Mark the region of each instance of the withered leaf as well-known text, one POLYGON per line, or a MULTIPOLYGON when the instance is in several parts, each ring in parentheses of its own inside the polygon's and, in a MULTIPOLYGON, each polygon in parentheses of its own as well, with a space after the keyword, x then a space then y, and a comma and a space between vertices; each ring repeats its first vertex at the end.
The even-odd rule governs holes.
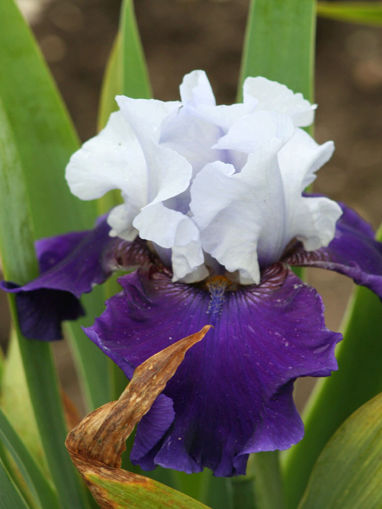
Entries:
POLYGON ((70 430, 80 422, 80 418, 79 413, 77 408, 73 402, 65 392, 61 389, 61 398, 63 406, 64 413, 65 419, 67 425, 67 429, 70 430))
POLYGON ((104 405, 86 416, 69 434, 66 440, 66 446, 75 465, 88 485, 94 497, 102 508, 163 508, 167 507, 180 508, 205 508, 206 506, 162 484, 142 476, 125 471, 120 468, 122 454, 125 449, 126 440, 132 432, 135 426, 150 409, 158 395, 162 392, 168 381, 175 373, 187 352, 193 345, 202 340, 211 327, 207 325, 200 331, 173 344, 148 359, 136 368, 132 379, 118 400, 104 405))

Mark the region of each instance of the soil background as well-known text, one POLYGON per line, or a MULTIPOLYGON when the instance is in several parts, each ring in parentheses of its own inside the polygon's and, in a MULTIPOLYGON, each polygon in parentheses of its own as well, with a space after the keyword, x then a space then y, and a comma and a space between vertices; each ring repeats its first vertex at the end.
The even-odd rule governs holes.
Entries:
MULTIPOLYGON (((337 146, 333 159, 320 171, 315 190, 347 203, 361 213, 376 228, 381 220, 382 174, 381 170, 382 96, 382 29, 319 19, 317 30, 316 99, 318 105, 315 136, 319 143, 333 138, 337 146)), ((235 96, 249 0, 136 0, 136 13, 155 97, 164 100, 177 99, 179 83, 186 72, 199 68, 207 71, 219 103, 233 103, 235 96)), ((120 0, 18 0, 30 23, 83 141, 96 133, 96 117, 103 72, 117 28, 120 0)), ((343 277, 326 271, 316 270, 309 273, 309 281, 319 290, 325 302, 327 327, 338 330, 353 285, 343 277)), ((77 383, 65 341, 54 345, 65 390, 81 406, 77 383)), ((0 295, 0 338, 3 345, 8 337, 9 321, 5 297, 0 295)), ((298 402, 301 407, 311 384, 306 382, 297 387, 298 402)))

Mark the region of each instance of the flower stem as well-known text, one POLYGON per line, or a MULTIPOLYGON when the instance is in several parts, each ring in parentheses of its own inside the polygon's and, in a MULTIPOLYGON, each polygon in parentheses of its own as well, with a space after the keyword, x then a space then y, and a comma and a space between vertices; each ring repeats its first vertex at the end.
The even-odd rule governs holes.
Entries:
MULTIPOLYGON (((254 494, 254 504, 246 506, 242 505, 241 507, 252 507, 256 509, 282 509, 284 506, 284 498, 278 451, 272 452, 264 452, 253 454, 250 458, 248 465, 248 472, 247 477, 252 477, 252 487, 254 494)), ((234 504, 234 509, 239 508, 239 505, 234 504)))
POLYGON ((246 509, 257 509, 254 488, 254 478, 251 476, 240 476, 240 477, 232 479, 231 484, 231 491, 232 505, 233 509, 245 508, 246 509))

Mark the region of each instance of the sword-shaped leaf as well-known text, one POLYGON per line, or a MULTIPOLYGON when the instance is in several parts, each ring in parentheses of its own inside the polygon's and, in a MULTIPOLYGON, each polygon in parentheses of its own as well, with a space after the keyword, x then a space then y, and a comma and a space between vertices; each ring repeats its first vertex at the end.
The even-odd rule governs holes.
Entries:
POLYGON ((298 509, 335 509, 339 508, 354 509, 364 508, 375 509, 382 507, 382 465, 381 461, 382 451, 382 395, 381 393, 356 411, 345 421, 330 440, 323 450, 314 467, 304 496, 298 509))

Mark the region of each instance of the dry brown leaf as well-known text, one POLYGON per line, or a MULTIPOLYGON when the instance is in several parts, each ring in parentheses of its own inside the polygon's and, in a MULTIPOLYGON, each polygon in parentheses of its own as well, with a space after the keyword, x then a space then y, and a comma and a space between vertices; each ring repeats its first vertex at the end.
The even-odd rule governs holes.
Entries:
POLYGON ((61 398, 63 405, 65 421, 66 421, 67 429, 70 430, 80 422, 81 418, 77 408, 73 402, 65 392, 61 389, 60 394, 61 392, 61 398))
POLYGON ((98 503, 104 508, 121 507, 110 500, 104 489, 100 489, 99 482, 95 483, 91 480, 92 476, 97 476, 97 481, 101 480, 140 485, 149 485, 158 489, 161 485, 144 477, 121 470, 121 457, 126 445, 126 441, 136 425, 150 409, 158 395, 162 392, 168 381, 172 377, 183 360, 186 353, 193 345, 202 340, 211 327, 207 325, 200 331, 173 344, 148 359, 136 368, 132 379, 118 400, 104 405, 86 416, 69 434, 66 440, 66 446, 75 465, 89 486, 98 503))

